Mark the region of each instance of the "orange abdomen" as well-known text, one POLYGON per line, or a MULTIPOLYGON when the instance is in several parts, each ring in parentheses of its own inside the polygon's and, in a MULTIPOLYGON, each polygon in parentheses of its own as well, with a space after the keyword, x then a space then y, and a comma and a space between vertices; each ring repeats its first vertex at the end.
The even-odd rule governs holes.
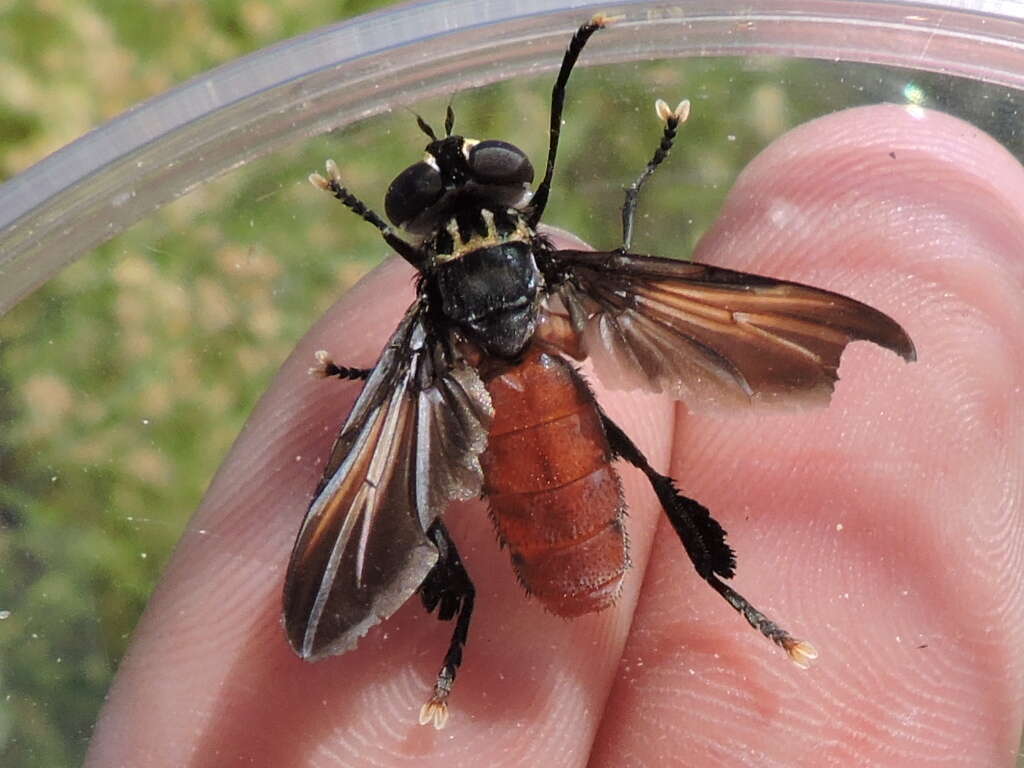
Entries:
POLYGON ((577 373, 562 358, 534 351, 523 362, 486 381, 495 411, 487 448, 481 459, 484 472, 484 489, 501 542, 510 549, 513 565, 523 586, 555 614, 569 617, 600 610, 616 601, 628 563, 627 544, 622 524, 625 509, 619 478, 610 463, 610 451, 593 396, 577 373))

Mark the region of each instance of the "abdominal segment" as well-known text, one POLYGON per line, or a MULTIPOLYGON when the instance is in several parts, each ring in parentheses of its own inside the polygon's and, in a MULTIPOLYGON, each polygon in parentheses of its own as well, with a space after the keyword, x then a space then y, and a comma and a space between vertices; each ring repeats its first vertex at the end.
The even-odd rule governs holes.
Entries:
POLYGON ((629 560, 623 522, 625 510, 619 477, 610 464, 611 454, 594 398, 579 375, 561 358, 534 350, 521 362, 486 381, 495 411, 486 451, 481 458, 492 517, 502 543, 509 548, 513 565, 523 587, 554 614, 570 617, 601 610, 616 601, 629 560))

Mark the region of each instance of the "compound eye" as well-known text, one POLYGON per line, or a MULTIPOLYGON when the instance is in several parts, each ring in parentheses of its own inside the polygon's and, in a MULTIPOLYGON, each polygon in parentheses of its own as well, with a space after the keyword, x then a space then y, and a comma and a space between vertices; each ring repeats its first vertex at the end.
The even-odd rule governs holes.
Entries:
POLYGON ((498 140, 486 140, 478 143, 470 150, 468 162, 474 178, 478 183, 501 185, 515 184, 532 182, 534 175, 533 167, 524 152, 512 144, 498 140))
POLYGON ((402 226, 417 217, 441 198, 443 188, 441 176, 438 170, 425 162, 420 162, 406 168, 392 182, 387 191, 385 198, 385 211, 391 222, 397 226, 402 226))

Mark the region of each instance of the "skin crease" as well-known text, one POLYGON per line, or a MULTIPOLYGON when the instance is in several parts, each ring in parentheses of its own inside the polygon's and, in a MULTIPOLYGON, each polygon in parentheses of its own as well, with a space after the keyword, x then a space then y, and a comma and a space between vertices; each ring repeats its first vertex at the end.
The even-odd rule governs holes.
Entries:
POLYGON ((360 387, 306 376, 315 349, 329 349, 342 364, 370 365, 412 294, 409 268, 394 260, 367 277, 318 323, 283 367, 210 487, 146 612, 95 732, 88 766, 461 766, 1012 766, 1021 736, 1024 629, 1022 559, 1024 308, 1024 169, 997 143, 970 125, 937 113, 878 105, 837 113, 799 127, 774 143, 745 170, 695 259, 831 288, 873 304, 901 322, 917 344, 919 361, 911 365, 869 344, 853 344, 844 355, 839 383, 830 408, 779 413, 694 414, 656 397, 595 389, 599 400, 648 456, 721 520, 738 555, 737 589, 798 636, 813 640, 821 655, 810 671, 797 670, 697 578, 642 477, 623 467, 634 569, 615 609, 569 622, 553 617, 523 597, 480 502, 458 505, 445 517, 478 589, 477 607, 447 729, 438 732, 415 723, 452 631, 412 600, 345 655, 313 665, 301 661, 288 649, 280 623, 280 591, 290 548, 333 436, 360 387))

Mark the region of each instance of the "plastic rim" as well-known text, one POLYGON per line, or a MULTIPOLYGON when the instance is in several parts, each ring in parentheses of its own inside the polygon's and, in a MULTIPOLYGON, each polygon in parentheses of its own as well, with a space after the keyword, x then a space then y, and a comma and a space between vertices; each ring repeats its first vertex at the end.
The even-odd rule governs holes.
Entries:
POLYGON ((570 31, 596 12, 623 17, 584 56, 584 64, 683 56, 764 55, 856 61, 935 71, 1024 89, 1024 5, 1018 3, 953 0, 930 2, 814 0, 733 4, 701 1, 686 3, 619 2, 615 4, 526 0, 512 4, 474 0, 438 0, 401 6, 334 25, 274 46, 219 67, 137 107, 89 133, 0 186, 0 313, 4 312, 63 267, 157 208, 205 181, 281 147, 419 99, 555 68, 570 31))

